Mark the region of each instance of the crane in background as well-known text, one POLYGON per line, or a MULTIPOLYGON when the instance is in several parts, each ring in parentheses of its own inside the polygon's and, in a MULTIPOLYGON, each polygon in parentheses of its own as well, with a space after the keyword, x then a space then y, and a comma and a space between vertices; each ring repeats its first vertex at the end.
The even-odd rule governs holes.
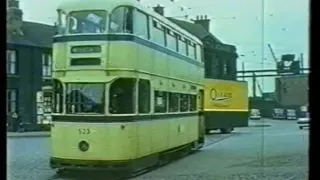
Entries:
POLYGON ((268 46, 271 52, 273 58, 276 64, 278 61, 278 59, 277 59, 273 50, 270 44, 268 44, 268 46))

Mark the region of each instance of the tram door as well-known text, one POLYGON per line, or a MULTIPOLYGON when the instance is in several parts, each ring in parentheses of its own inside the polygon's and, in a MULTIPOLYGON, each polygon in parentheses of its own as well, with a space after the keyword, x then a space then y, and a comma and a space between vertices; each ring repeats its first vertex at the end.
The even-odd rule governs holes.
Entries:
POLYGON ((204 143, 205 130, 205 126, 204 109, 204 91, 202 90, 200 90, 198 94, 198 103, 197 101, 198 106, 199 116, 198 115, 199 119, 199 132, 200 140, 202 140, 204 141, 199 143, 204 143))

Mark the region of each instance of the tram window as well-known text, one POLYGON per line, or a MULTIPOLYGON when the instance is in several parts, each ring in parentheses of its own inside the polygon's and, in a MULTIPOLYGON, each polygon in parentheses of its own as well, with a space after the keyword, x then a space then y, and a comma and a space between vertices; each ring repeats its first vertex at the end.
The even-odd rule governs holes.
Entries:
POLYGON ((187 55, 187 45, 185 41, 185 40, 182 39, 180 35, 178 46, 179 50, 179 54, 180 53, 184 55, 187 55))
POLYGON ((178 112, 179 110, 179 94, 177 93, 170 93, 169 96, 169 112, 178 112))
POLYGON ((190 97, 189 111, 196 111, 197 109, 197 96, 195 95, 189 95, 190 97))
POLYGON ((195 44, 191 42, 189 42, 188 45, 188 56, 193 59, 195 59, 195 50, 196 52, 195 48, 195 44))
POLYGON ((53 81, 53 99, 52 99, 53 101, 52 106, 53 106, 52 108, 54 113, 62 113, 63 111, 63 88, 62 84, 59 80, 55 79, 53 81))
POLYGON ((154 97, 154 112, 157 113, 163 113, 167 112, 167 93, 162 91, 155 91, 154 94, 155 94, 154 97))
POLYGON ((177 51, 177 37, 176 33, 175 33, 169 29, 167 29, 166 37, 167 41, 167 47, 172 50, 175 51, 177 51))
POLYGON ((189 95, 185 94, 180 94, 180 112, 187 112, 189 109, 189 95))
POLYGON ((57 26, 57 34, 61 35, 65 34, 65 33, 67 26, 67 14, 61 10, 58 10, 58 20, 56 26, 57 24, 56 28, 57 26))
POLYGON ((160 45, 165 46, 165 36, 164 27, 162 25, 155 21, 153 21, 152 34, 152 41, 160 45))
POLYGON ((134 14, 134 34, 145 39, 148 39, 148 19, 147 15, 137 10, 136 10, 134 14))
POLYGON ((202 51, 202 46, 200 45, 196 45, 196 58, 198 61, 203 62, 202 51))
POLYGON ((135 102, 136 94, 135 87, 136 80, 134 79, 126 79, 122 78, 124 79, 119 79, 112 83, 110 89, 109 97, 110 103, 109 108, 109 112, 113 114, 131 114, 135 113, 135 102))
POLYGON ((105 32, 106 24, 106 18, 107 14, 106 11, 102 10, 88 10, 84 11, 75 11, 70 13, 68 17, 69 23, 69 27, 68 29, 70 34, 92 33, 103 33, 105 32))
POLYGON ((144 80, 140 79, 139 82, 139 89, 138 87, 139 97, 138 105, 139 113, 149 113, 150 111, 150 82, 148 80, 144 80))
POLYGON ((113 11, 110 17, 109 33, 132 33, 133 27, 133 21, 132 8, 126 7, 119 7, 114 10, 113 11))
POLYGON ((98 113, 102 114, 104 113, 105 95, 104 97, 105 89, 105 85, 101 83, 76 83, 72 84, 67 84, 66 93, 66 111, 68 114, 81 113, 98 113))

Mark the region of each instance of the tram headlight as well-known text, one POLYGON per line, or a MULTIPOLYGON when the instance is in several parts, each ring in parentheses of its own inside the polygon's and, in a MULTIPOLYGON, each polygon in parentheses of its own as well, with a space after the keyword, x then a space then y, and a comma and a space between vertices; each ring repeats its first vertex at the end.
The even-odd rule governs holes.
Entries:
POLYGON ((78 146, 79 150, 84 151, 82 152, 88 151, 89 147, 89 143, 85 141, 80 141, 82 142, 79 142, 78 146))

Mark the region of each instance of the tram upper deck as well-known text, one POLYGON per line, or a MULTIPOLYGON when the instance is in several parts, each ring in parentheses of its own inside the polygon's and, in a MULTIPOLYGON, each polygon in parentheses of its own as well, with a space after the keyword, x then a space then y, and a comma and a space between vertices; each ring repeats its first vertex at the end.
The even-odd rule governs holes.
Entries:
POLYGON ((78 75, 80 69, 97 76, 106 74, 112 76, 118 76, 126 74, 130 76, 137 72, 139 73, 172 78, 198 83, 202 81, 204 72, 203 61, 202 42, 194 36, 162 16, 143 6, 138 2, 131 0, 109 1, 93 0, 91 1, 78 1, 63 3, 58 9, 59 16, 58 25, 58 34, 54 37, 53 56, 55 65, 54 69, 57 77, 65 76, 78 75))

